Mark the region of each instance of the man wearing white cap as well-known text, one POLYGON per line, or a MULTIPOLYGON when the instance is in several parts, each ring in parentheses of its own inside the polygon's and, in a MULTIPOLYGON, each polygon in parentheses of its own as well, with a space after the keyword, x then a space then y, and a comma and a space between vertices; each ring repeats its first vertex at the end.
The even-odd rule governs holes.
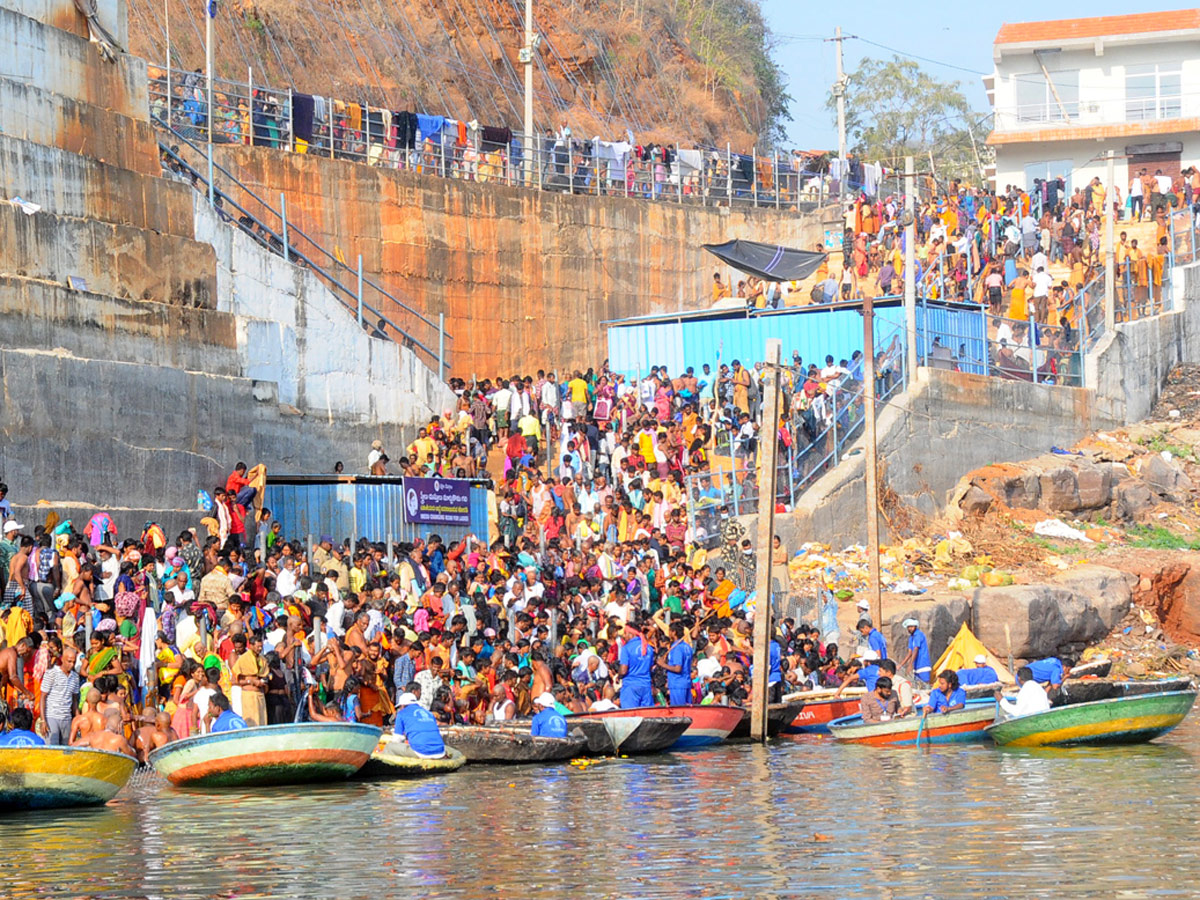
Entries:
POLYGON ((19 533, 23 526, 11 519, 3 524, 3 540, 0 540, 0 584, 7 585, 9 580, 9 567, 12 559, 19 552, 19 533))
POLYGON ((915 680, 922 686, 929 684, 931 672, 931 662, 927 639, 924 633, 920 630, 918 620, 914 618, 908 618, 902 623, 909 633, 908 652, 899 666, 903 669, 911 663, 915 680))
MULTIPOLYGON (((395 718, 394 731, 397 738, 405 737, 410 753, 421 758, 441 758, 445 756, 445 745, 434 716, 419 703, 417 698, 413 693, 405 691, 396 698, 397 713, 395 718)), ((389 752, 404 752, 399 748, 389 747, 389 752)))
POLYGON ((990 684, 1000 683, 1000 680, 994 668, 989 665, 987 655, 979 654, 974 657, 974 667, 958 670, 960 685, 965 686, 969 685, 990 684))
POLYGON ((541 710, 533 717, 531 727, 531 736, 536 737, 543 737, 566 738, 568 733, 568 726, 565 717, 558 712, 555 707, 555 700, 552 694, 547 691, 535 698, 534 702, 541 710))
POLYGON ((869 691, 874 691, 877 681, 881 674, 879 665, 880 657, 877 651, 870 649, 865 649, 858 658, 851 660, 848 666, 847 674, 834 696, 840 696, 847 687, 859 685, 864 686, 869 691))

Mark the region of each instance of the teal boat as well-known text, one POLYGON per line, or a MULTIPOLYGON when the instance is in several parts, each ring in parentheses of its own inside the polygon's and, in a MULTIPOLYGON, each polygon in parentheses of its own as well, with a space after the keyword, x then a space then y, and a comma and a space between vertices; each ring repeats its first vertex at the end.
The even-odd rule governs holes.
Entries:
POLYGON ((1176 727, 1190 711, 1197 695, 1197 689, 1141 694, 1066 705, 1030 715, 998 721, 984 730, 998 746, 1043 747, 1094 744, 1122 744, 1148 742, 1176 727))

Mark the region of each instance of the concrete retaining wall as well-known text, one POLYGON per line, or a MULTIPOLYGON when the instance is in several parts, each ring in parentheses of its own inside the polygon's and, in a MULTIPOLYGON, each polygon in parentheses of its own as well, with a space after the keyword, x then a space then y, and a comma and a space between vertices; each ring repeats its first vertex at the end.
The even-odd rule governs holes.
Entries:
POLYGON ((1139 421, 1149 414, 1171 369, 1180 363, 1200 361, 1200 265, 1194 264, 1177 269, 1174 298, 1174 311, 1150 318, 1118 324, 1114 330, 1103 337, 1087 361, 1086 383, 1096 391, 1096 411, 1103 423, 1122 425, 1139 421))
MULTIPOLYGON (((217 160, 277 208, 280 191, 286 193, 290 221, 327 248, 339 248, 351 265, 361 252, 366 274, 433 320, 445 313, 453 375, 485 377, 547 368, 597 365, 606 354, 603 321, 648 313, 707 307, 716 261, 700 244, 741 237, 810 249, 824 237, 820 216, 785 211, 729 209, 611 197, 585 197, 458 181, 261 148, 220 147, 217 160)), ((405 312, 385 305, 381 311, 403 325, 405 312)))

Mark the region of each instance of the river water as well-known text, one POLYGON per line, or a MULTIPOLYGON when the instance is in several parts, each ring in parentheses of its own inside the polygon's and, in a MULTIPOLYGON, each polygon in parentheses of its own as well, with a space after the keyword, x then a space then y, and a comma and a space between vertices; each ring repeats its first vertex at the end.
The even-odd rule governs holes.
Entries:
POLYGON ((784 738, 764 747, 740 744, 684 754, 607 761, 588 767, 470 767, 437 779, 205 794, 181 791, 142 775, 105 808, 0 817, 0 897, 205 898, 323 898, 843 897, 847 898, 1200 897, 1200 767, 1197 756, 1200 716, 1194 716, 1156 744, 1122 748, 1033 751, 999 750, 988 744, 894 750, 836 745, 829 737, 784 738))

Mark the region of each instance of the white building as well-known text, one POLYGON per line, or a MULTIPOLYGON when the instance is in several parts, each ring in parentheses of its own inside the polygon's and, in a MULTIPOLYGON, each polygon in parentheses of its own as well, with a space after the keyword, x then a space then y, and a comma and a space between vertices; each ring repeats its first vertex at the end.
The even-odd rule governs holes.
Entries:
POLYGON ((1200 8, 1128 15, 1003 24, 994 42, 994 74, 983 79, 994 110, 994 125, 987 142, 996 150, 995 185, 1000 191, 1010 184, 1029 190, 1035 178, 1063 176, 1069 192, 1097 176, 1106 183, 1106 152, 1113 150, 1116 158, 1115 179, 1124 199, 1132 173, 1145 169, 1176 175, 1181 168, 1200 163, 1200 8))

